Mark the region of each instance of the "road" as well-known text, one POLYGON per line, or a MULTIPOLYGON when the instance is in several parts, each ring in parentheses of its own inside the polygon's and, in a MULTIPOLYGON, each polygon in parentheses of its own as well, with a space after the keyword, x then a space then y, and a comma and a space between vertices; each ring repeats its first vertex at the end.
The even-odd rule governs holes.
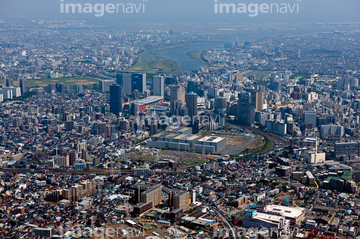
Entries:
POLYGON ((222 219, 223 224, 228 228, 229 228, 230 232, 230 239, 235 239, 237 238, 235 229, 234 228, 230 223, 226 217, 216 208, 216 205, 214 209, 214 210, 222 219))

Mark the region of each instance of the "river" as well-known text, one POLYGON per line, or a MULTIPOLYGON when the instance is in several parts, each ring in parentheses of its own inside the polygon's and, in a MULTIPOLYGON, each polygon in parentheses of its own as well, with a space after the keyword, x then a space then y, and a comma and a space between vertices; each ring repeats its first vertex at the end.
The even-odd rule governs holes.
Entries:
POLYGON ((158 54, 162 55, 162 56, 175 61, 180 65, 180 70, 185 71, 190 71, 194 69, 197 69, 205 65, 203 62, 193 59, 186 55, 189 51, 190 52, 198 50, 205 50, 211 48, 222 48, 224 43, 216 42, 199 42, 197 43, 193 43, 189 46, 169 49, 163 50, 156 52, 158 54))
POLYGON ((191 58, 186 54, 189 52, 199 50, 204 50, 212 48, 222 48, 225 42, 241 41, 241 42, 249 40, 265 39, 271 37, 283 38, 284 36, 291 35, 297 35, 317 32, 320 30, 311 30, 305 29, 301 30, 293 29, 291 30, 279 31, 273 30, 262 32, 252 32, 239 34, 235 34, 223 35, 224 42, 202 42, 192 43, 191 46, 182 47, 163 50, 156 52, 166 58, 176 61, 180 66, 180 70, 185 71, 189 71, 200 68, 205 65, 203 62, 191 58))

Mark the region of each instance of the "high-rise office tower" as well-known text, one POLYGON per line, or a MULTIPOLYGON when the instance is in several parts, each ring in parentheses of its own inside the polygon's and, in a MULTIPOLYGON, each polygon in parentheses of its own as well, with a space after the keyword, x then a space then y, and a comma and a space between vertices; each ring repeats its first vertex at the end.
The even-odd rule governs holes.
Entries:
POLYGON ((142 95, 146 89, 146 74, 144 73, 133 73, 132 76, 132 93, 134 90, 138 90, 142 95))
POLYGON ((120 85, 121 87, 123 84, 123 74, 118 72, 116 75, 116 84, 120 85))
POLYGON ((258 92, 256 92, 256 111, 260 111, 263 110, 264 93, 265 92, 260 91, 258 92))
POLYGON ((270 78, 269 90, 270 89, 274 91, 281 92, 281 84, 282 86, 281 81, 279 75, 273 74, 272 74, 270 78))
POLYGON ((56 91, 59 93, 64 93, 65 91, 65 87, 64 83, 56 83, 56 91))
POLYGON ((39 76, 39 66, 34 66, 32 70, 32 76, 35 77, 39 76))
POLYGON ((69 156, 69 164, 70 166, 73 165, 77 158, 77 153, 76 155, 75 151, 72 150, 69 154, 68 158, 69 156))
POLYGON ((120 85, 111 85, 110 88, 110 112, 116 115, 120 115, 119 114, 122 110, 122 90, 120 85))
POLYGON ((159 96, 164 97, 164 85, 165 77, 163 76, 154 76, 153 79, 153 86, 152 84, 153 91, 153 95, 155 96, 159 96))
POLYGON ((192 117, 197 116, 197 94, 193 92, 190 92, 185 95, 186 106, 188 109, 189 116, 192 117))
POLYGON ((216 99, 215 97, 215 113, 218 114, 222 114, 222 115, 226 114, 227 103, 226 98, 221 97, 217 97, 216 99))
POLYGON ((130 106, 130 115, 135 116, 139 115, 140 110, 139 107, 139 103, 135 101, 131 103, 130 106))
POLYGON ((103 92, 107 92, 111 89, 108 87, 111 87, 109 86, 115 84, 115 80, 99 80, 99 89, 103 92))
POLYGON ((252 93, 247 92, 239 94, 238 107, 237 118, 240 123, 247 125, 251 125, 254 123, 255 119, 255 103, 251 94, 252 93))
POLYGON ((56 92, 56 84, 55 83, 52 83, 48 84, 48 86, 50 95, 51 94, 55 94, 56 92))
POLYGON ((21 94, 23 94, 27 92, 27 83, 26 79, 19 79, 18 82, 18 86, 19 86, 21 90, 21 94))
POLYGON ((171 85, 179 83, 178 82, 178 80, 174 77, 166 77, 165 80, 165 84, 167 85, 171 85))
POLYGON ((215 111, 217 122, 220 126, 224 126, 225 125, 227 109, 227 103, 226 98, 221 97, 217 97, 216 99, 215 97, 215 111))
POLYGON ((181 101, 182 105, 185 105, 185 89, 181 86, 177 85, 171 87, 170 96, 170 102, 171 114, 173 115, 177 115, 175 112, 176 107, 174 107, 180 104, 178 103, 174 103, 177 101, 181 101))
MULTIPOLYGON (((181 101, 179 100, 178 100, 171 102, 171 106, 170 104, 171 110, 171 114, 174 115, 181 115, 181 110, 183 109, 183 105, 181 101)), ((182 116, 184 116, 183 114, 182 116)))
POLYGON ((303 122, 306 123, 311 123, 313 127, 313 128, 317 127, 317 120, 316 111, 314 110, 303 110, 303 122))
POLYGON ((188 81, 187 90, 187 92, 192 92, 197 93, 197 85, 195 81, 188 81))
POLYGON ((185 104, 185 90, 182 86, 178 85, 174 86, 171 87, 170 97, 170 101, 174 101, 179 100, 184 104, 185 104))
POLYGON ((122 83, 122 88, 123 94, 130 95, 131 95, 133 91, 132 88, 132 75, 128 73, 124 73, 123 72, 121 81, 122 83))
POLYGON ((76 92, 81 94, 84 93, 84 86, 82 85, 77 85, 76 88, 76 92))

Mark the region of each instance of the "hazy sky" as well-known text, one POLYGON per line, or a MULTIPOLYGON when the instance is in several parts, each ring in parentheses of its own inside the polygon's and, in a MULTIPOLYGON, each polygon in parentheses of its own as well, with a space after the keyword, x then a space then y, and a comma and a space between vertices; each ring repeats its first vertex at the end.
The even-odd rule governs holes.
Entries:
MULTIPOLYGON (((255 17, 250 17, 249 13, 219 14, 214 14, 214 0, 144 0, 113 0, 62 0, 66 3, 91 3, 93 7, 97 3, 106 4, 111 3, 115 4, 122 3, 126 4, 130 3, 138 5, 145 3, 145 13, 133 14, 114 13, 112 14, 106 13, 101 17, 95 17, 94 13, 90 14, 77 14, 60 14, 60 0, 0 0, 0 19, 3 18, 9 21, 19 18, 44 19, 74 19, 81 20, 79 19, 98 21, 102 23, 125 23, 129 22, 142 23, 146 22, 155 23, 223 23, 227 22, 231 23, 242 22, 254 23, 269 22, 314 22, 345 21, 349 22, 360 21, 360 0, 255 0, 218 0, 219 3, 233 3, 237 4, 242 3, 248 5, 252 3, 279 3, 277 4, 286 3, 291 9, 296 4, 299 4, 299 13, 291 13, 284 14, 278 13, 260 13, 255 17)), ((296 12, 297 5, 294 10, 296 12)))

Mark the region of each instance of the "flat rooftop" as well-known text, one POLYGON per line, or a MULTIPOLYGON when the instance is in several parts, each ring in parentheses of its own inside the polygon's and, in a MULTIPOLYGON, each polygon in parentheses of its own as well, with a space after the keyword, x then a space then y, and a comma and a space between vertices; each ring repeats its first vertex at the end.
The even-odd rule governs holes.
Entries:
POLYGON ((225 139, 224 137, 212 136, 206 136, 204 137, 198 141, 202 142, 212 142, 217 143, 225 139))
POLYGON ((174 139, 183 140, 189 140, 191 141, 196 139, 200 137, 199 135, 183 134, 182 134, 175 136, 174 139))
POLYGON ((153 137, 157 137, 168 138, 173 138, 179 135, 178 133, 170 132, 164 131, 166 132, 161 132, 157 134, 153 135, 153 137))
POLYGON ((306 174, 309 179, 314 179, 315 178, 311 172, 310 171, 306 171, 306 174))
POLYGON ((157 96, 149 96, 149 97, 142 99, 134 101, 132 102, 136 102, 140 105, 146 105, 154 103, 163 99, 163 97, 157 96))
POLYGON ((302 214, 303 214, 305 210, 304 208, 296 207, 290 207, 278 205, 267 205, 266 208, 265 212, 269 213, 273 212, 284 217, 291 218, 297 218, 302 214))
POLYGON ((253 217, 253 219, 259 219, 257 220, 267 221, 273 223, 278 223, 282 217, 282 216, 266 214, 267 213, 261 213, 257 212, 253 217))
POLYGON ((204 226, 209 223, 214 223, 214 221, 209 219, 201 218, 200 218, 196 220, 191 223, 199 225, 204 226))
POLYGON ((359 142, 337 142, 334 144, 339 145, 356 145, 357 147, 358 143, 359 142))
POLYGON ((166 131, 167 132, 182 133, 190 130, 191 132, 192 130, 192 128, 188 127, 178 127, 174 128, 167 128, 166 131))

